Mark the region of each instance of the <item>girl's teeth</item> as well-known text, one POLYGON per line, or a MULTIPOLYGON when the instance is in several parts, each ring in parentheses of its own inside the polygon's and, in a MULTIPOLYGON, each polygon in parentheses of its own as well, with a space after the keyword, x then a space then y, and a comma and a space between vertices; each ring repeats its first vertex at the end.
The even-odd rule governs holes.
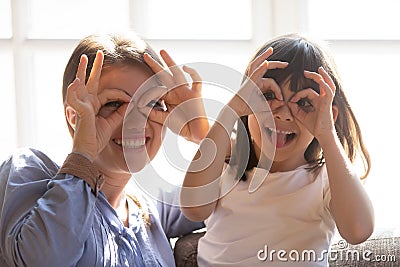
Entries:
POLYGON ((293 132, 278 130, 275 128, 267 128, 272 132, 274 132, 278 134, 284 134, 288 135, 293 133, 293 132))

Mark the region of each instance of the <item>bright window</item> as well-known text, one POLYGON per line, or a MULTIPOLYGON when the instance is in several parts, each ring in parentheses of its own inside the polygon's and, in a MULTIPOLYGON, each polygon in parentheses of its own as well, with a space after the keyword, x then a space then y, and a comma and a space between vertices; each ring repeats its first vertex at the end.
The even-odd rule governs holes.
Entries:
POLYGON ((31 0, 25 2, 29 5, 28 26, 27 37, 35 39, 69 39, 73 38, 78 39, 82 38, 83 36, 99 32, 118 31, 129 28, 129 0, 115 0, 111 2, 106 0, 74 0, 64 1, 42 0, 31 0))
POLYGON ((344 0, 309 0, 308 10, 309 26, 308 32, 314 36, 325 39, 358 40, 400 40, 400 32, 396 29, 400 22, 399 9, 400 11, 400 2, 396 0, 383 0, 379 1, 363 0, 354 0, 350 1, 344 0))
POLYGON ((366 183, 367 189, 370 193, 375 209, 377 225, 395 226, 399 224, 400 218, 389 207, 388 203, 393 203, 398 194, 396 188, 400 187, 400 180, 396 177, 397 152, 400 148, 400 141, 391 134, 397 130, 393 120, 400 115, 397 101, 400 97, 400 87, 394 81, 398 75, 398 63, 400 59, 400 32, 396 29, 400 22, 398 11, 400 7, 400 2, 394 0, 372 1, 345 1, 309 0, 308 17, 308 27, 310 35, 322 39, 328 40, 342 78, 349 101, 359 121, 365 141, 371 155, 372 168, 366 183))
POLYGON ((10 4, 11 4, 10 0, 1 0, 0 3, 0 38, 11 38, 12 33, 11 20, 11 9, 10 4))
POLYGON ((14 78, 12 53, 3 51, 0 50, 0 62, 2 62, 2 65, 0 65, 1 76, 0 83, 0 96, 1 102, 0 109, 2 130, 0 132, 0 161, 4 160, 15 147, 17 143, 16 120, 15 105, 14 82, 13 78, 14 78))
MULTIPOLYGON (((397 13, 400 9, 400 2, 396 0, 367 1, 355 0, 268 0, 216 0, 191 1, 175 0, 117 0, 113 1, 99 0, 0 0, 0 91, 2 122, 0 134, 0 160, 11 153, 18 146, 28 146, 42 149, 60 164, 71 147, 61 104, 61 91, 62 73, 70 54, 80 38, 93 33, 134 29, 156 49, 167 49, 179 65, 200 61, 221 64, 243 72, 250 58, 257 48, 272 37, 289 32, 303 32, 315 38, 328 41, 342 77, 347 94, 363 130, 364 137, 371 154, 373 167, 366 185, 376 209, 377 226, 399 224, 400 219, 389 205, 400 202, 397 190, 400 186, 396 154, 400 149, 400 142, 396 135, 399 112, 400 87, 397 83, 400 57, 400 17, 397 13)), ((190 151, 184 140, 179 140, 179 150, 190 151)), ((210 88, 205 87, 205 96, 218 99, 210 88)), ((179 172, 174 178, 179 179, 184 175, 179 172)), ((181 153, 190 160, 190 153, 181 153)), ((166 164, 162 160, 156 164, 166 164)))
POLYGON ((145 38, 152 39, 179 39, 202 40, 249 40, 252 36, 252 19, 251 21, 252 10, 251 1, 247 0, 241 1, 221 0, 217 1, 213 0, 192 1, 172 0, 167 1, 154 0, 138 1, 133 13, 142 20, 138 22, 142 34, 145 38))

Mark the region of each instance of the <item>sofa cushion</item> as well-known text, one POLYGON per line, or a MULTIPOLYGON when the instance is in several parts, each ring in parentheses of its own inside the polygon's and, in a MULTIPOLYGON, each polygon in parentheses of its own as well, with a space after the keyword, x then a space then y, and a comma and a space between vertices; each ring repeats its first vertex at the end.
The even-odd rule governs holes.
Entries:
MULTIPOLYGON (((396 232, 392 230, 382 229, 377 229, 371 237, 366 241, 357 245, 352 245, 348 244, 339 236, 335 238, 330 248, 329 257, 329 266, 336 267, 338 266, 343 267, 365 267, 396 266, 400 266, 400 235, 396 232)), ((197 266, 197 247, 198 241, 206 232, 201 232, 199 233, 192 233, 182 237, 177 240, 174 247, 174 254, 177 267, 193 267, 197 266)))

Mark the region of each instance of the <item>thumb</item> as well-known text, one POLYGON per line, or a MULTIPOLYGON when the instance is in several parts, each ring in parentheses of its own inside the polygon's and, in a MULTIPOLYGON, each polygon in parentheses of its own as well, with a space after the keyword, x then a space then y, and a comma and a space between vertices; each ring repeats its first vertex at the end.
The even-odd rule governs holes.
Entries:
POLYGON ((128 106, 128 103, 125 103, 119 107, 116 111, 109 115, 106 119, 111 129, 111 131, 114 131, 117 127, 121 125, 122 122, 128 106))

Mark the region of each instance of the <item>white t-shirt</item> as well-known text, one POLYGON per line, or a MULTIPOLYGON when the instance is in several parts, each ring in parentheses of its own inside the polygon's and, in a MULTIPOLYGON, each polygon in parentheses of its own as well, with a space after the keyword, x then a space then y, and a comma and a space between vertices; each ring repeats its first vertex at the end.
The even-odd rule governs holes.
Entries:
MULTIPOLYGON (((198 249, 198 266, 327 266, 328 248, 336 226, 329 210, 330 192, 326 168, 325 165, 316 173, 306 169, 308 166, 302 166, 292 171, 269 173, 264 169, 256 168, 247 175, 248 180, 239 182, 224 196, 219 200, 214 211, 206 221, 207 231, 204 237, 200 239, 198 249), (266 177, 264 182, 255 192, 249 193, 249 184, 253 175, 266 177)), ((221 188, 234 184, 229 166, 221 178, 221 188)))

